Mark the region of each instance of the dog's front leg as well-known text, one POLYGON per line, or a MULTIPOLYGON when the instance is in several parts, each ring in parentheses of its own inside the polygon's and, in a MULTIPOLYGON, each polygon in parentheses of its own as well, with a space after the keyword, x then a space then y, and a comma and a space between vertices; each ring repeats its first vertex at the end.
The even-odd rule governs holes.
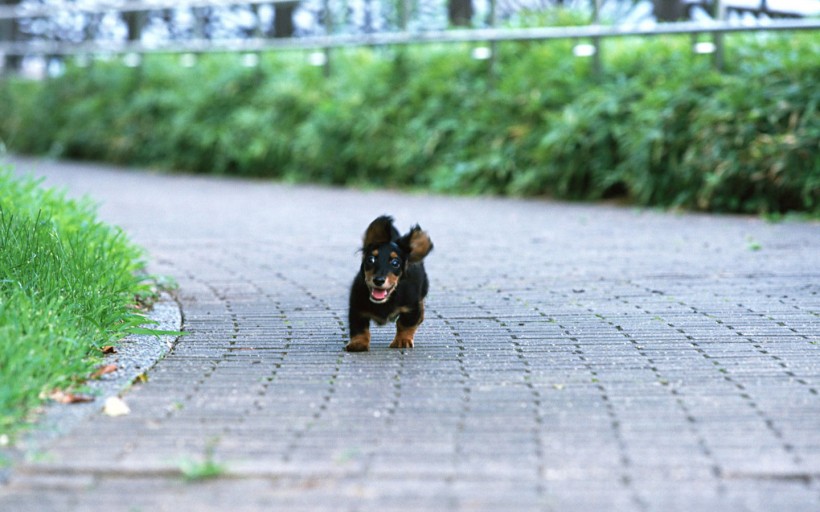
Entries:
POLYGON ((413 348, 414 344, 414 336, 419 325, 423 322, 424 316, 424 311, 423 302, 419 302, 418 308, 405 312, 400 315, 396 324, 397 330, 395 337, 389 348, 413 348))
POLYGON ((352 311, 349 318, 350 332, 350 340, 345 349, 350 352, 355 352, 368 351, 370 342, 369 319, 353 313, 352 311))

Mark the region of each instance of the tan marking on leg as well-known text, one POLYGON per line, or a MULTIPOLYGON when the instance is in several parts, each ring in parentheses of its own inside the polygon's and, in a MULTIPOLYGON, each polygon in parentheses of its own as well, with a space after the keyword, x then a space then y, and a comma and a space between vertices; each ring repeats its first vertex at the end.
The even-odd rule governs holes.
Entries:
POLYGON ((414 344, 414 336, 417 329, 418 325, 411 327, 405 327, 398 323, 397 324, 397 332, 394 339, 390 345, 390 348, 413 348, 414 344))
POLYGON ((390 348, 413 348, 414 344, 414 336, 418 328, 424 319, 424 303, 422 299, 419 304, 420 314, 418 322, 413 326, 409 327, 403 326, 399 320, 396 324, 397 328, 397 332, 393 341, 390 346, 390 348))
POLYGON ((345 349, 350 352, 360 352, 369 350, 370 338, 370 332, 371 331, 367 330, 362 333, 352 337, 350 341, 346 346, 345 349))

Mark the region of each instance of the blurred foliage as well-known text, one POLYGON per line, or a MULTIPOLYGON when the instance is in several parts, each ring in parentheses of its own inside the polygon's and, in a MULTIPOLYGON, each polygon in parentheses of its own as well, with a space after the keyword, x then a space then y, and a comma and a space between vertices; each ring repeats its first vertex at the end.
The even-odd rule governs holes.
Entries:
POLYGON ((603 42, 603 76, 592 76, 590 59, 573 57, 571 41, 500 43, 492 62, 471 59, 469 45, 347 49, 332 52, 330 76, 304 62, 304 53, 264 54, 258 67, 244 68, 236 55, 202 56, 193 68, 180 67, 176 56, 147 56, 140 68, 128 68, 117 62, 96 62, 89 68, 69 68, 64 76, 41 83, 7 80, 0 83, 0 137, 11 150, 205 173, 229 174, 337 184, 422 188, 441 192, 540 195, 575 199, 624 198, 636 204, 737 212, 820 212, 820 115, 820 43, 814 33, 725 35, 727 69, 714 71, 710 56, 693 54, 691 36, 610 39, 603 42))

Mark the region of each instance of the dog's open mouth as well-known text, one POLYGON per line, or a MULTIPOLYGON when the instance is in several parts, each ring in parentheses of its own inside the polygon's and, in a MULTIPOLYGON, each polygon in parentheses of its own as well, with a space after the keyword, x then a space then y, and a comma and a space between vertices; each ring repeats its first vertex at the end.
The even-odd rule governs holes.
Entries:
POLYGON ((382 288, 372 287, 371 290, 370 300, 375 303, 383 303, 387 301, 394 288, 395 287, 387 288, 382 288))

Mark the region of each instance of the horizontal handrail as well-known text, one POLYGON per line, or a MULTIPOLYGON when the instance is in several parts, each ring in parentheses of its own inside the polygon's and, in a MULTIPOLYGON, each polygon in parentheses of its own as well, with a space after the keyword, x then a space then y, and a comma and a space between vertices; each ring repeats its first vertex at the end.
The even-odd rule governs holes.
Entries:
POLYGON ((170 41, 148 45, 139 41, 74 43, 63 41, 0 42, 0 52, 9 55, 25 55, 34 54, 63 55, 105 53, 110 54, 141 53, 214 53, 237 52, 263 52, 268 50, 334 48, 357 46, 378 46, 435 43, 454 43, 524 41, 670 35, 679 34, 713 34, 758 31, 762 30, 771 31, 820 30, 820 19, 784 19, 750 23, 742 23, 730 21, 684 22, 633 25, 595 25, 563 27, 518 28, 493 28, 380 33, 349 35, 334 35, 286 38, 198 39, 170 41))
POLYGON ((111 12, 139 12, 186 8, 223 7, 242 5, 253 5, 285 3, 298 3, 298 0, 165 0, 148 0, 146 1, 116 2, 99 2, 92 5, 74 4, 66 4, 59 6, 30 5, 26 4, 13 6, 0 6, 0 19, 24 19, 54 16, 56 14, 70 13, 101 14, 111 12))

